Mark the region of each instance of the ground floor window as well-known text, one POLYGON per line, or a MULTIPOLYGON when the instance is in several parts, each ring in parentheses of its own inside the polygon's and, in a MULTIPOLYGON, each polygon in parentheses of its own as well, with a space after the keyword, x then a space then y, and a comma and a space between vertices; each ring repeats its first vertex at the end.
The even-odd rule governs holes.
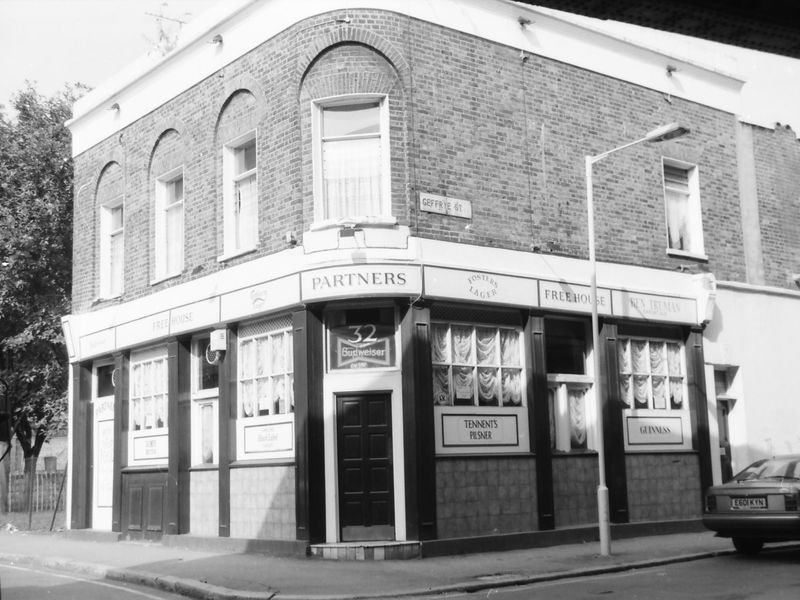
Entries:
POLYGON ((620 393, 623 401, 630 409, 677 410, 686 408, 684 401, 686 384, 683 345, 675 341, 631 337, 619 339, 618 348, 620 393))
POLYGON ((168 458, 168 367, 166 346, 132 353, 130 361, 129 432, 129 464, 136 465, 159 464, 166 463, 168 458))
POLYGON ((434 323, 432 327, 433 396, 435 405, 454 406, 523 406, 525 398, 522 362, 521 329, 461 323, 434 323))
POLYGON ((594 447, 593 440, 593 425, 595 418, 593 386, 594 378, 586 372, 587 355, 588 321, 580 319, 554 318, 546 318, 545 323, 545 354, 548 383, 548 400, 551 449, 560 452, 583 451, 594 447))
POLYGON ((293 349, 291 317, 286 316, 243 326, 239 333, 237 378, 238 384, 237 459, 263 459, 292 457, 294 453, 294 396, 293 349))
POLYGON ((432 323, 431 343, 433 398, 436 427, 436 446, 438 454, 480 454, 528 452, 530 448, 522 328, 518 326, 439 321, 432 323))
POLYGON ((693 447, 690 412, 687 399, 688 387, 684 344, 678 340, 647 337, 621 336, 618 340, 618 374, 619 396, 624 404, 623 415, 626 451, 637 452, 688 450, 693 447))
POLYGON ((191 412, 192 426, 191 430, 192 440, 192 465, 216 464, 218 460, 218 407, 219 385, 219 354, 210 350, 210 336, 206 334, 192 340, 192 380, 191 385, 192 405, 191 412))
POLYGON ((592 383, 587 377, 576 377, 548 376, 548 395, 550 422, 551 449, 565 452, 585 450, 589 449, 589 414, 594 415, 588 399, 593 397, 591 393, 592 383))

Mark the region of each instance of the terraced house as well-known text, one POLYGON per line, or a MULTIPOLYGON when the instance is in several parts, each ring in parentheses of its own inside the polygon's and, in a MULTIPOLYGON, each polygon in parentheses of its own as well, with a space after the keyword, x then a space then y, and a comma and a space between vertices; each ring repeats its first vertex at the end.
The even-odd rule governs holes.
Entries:
MULTIPOLYGON (((787 272, 798 272, 798 189, 784 166, 798 165, 797 139, 790 132, 745 124, 736 115, 742 81, 726 73, 615 38, 532 7, 503 0, 310 1, 244 0, 222 3, 192 23, 177 48, 161 59, 145 59, 77 102, 72 123, 75 163, 74 309, 63 319, 72 365, 69 526, 137 537, 190 536, 232 538, 337 557, 343 545, 369 556, 407 556, 532 543, 537 536, 593 536, 598 522, 598 485, 608 488, 608 515, 615 527, 692 525, 701 514, 701 490, 721 475, 717 410, 732 398, 730 388, 716 394, 715 372, 742 383, 746 367, 722 351, 743 334, 740 295, 774 298, 770 317, 789 340, 799 299, 787 272), (783 191, 763 186, 761 163, 782 174, 783 191), (785 219, 769 212, 787 190, 785 219)), ((788 346, 777 338, 759 356, 787 356, 788 346)), ((753 373, 768 389, 780 378, 753 373)), ((761 337, 776 333, 754 325, 761 337)))

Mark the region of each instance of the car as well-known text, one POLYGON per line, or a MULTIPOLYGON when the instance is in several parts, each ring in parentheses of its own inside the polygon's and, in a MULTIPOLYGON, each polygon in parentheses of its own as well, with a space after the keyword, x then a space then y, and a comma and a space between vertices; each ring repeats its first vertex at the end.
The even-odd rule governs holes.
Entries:
POLYGON ((705 502, 702 520, 705 527, 716 532, 719 537, 730 537, 736 550, 743 554, 754 555, 762 550, 764 543, 800 540, 800 511, 798 507, 800 500, 800 455, 788 455, 758 460, 739 472, 728 482, 710 487, 705 494, 705 502))

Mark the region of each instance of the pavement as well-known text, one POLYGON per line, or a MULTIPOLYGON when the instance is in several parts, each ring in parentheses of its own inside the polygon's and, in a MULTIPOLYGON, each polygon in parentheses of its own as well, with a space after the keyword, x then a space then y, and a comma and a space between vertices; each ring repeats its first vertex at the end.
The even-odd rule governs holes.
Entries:
POLYGON ((599 542, 592 542, 508 551, 405 560, 367 561, 347 561, 193 549, 153 542, 121 541, 97 541, 77 538, 69 532, 40 533, 6 530, 0 533, 0 562, 73 572, 91 578, 102 578, 145 585, 204 600, 332 600, 403 597, 455 592, 472 592, 502 587, 615 572, 725 555, 734 552, 731 542, 704 531, 611 540, 611 556, 600 556, 599 542))

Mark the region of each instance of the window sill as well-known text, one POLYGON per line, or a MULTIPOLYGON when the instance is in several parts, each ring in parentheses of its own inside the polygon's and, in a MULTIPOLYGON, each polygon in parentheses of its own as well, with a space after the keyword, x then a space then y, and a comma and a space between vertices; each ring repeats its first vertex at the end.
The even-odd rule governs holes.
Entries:
POLYGON ((255 252, 258 248, 258 246, 254 246, 227 253, 225 253, 217 257, 217 262, 225 262, 244 255, 255 252))
POLYGON ((582 449, 564 450, 552 449, 552 458, 564 458, 568 457, 589 456, 597 456, 597 449, 582 449))
POLYGON ((163 463, 155 465, 127 465, 122 467, 121 470, 122 473, 130 473, 153 472, 168 472, 168 463, 163 463))
POLYGON ((397 219, 392 216, 362 216, 343 217, 338 219, 329 219, 312 223, 309 228, 310 232, 338 228, 373 227, 393 227, 397 225, 397 219))
POLYGON ((691 252, 667 248, 666 253, 669 257, 676 258, 680 258, 698 261, 699 262, 708 262, 708 256, 704 254, 695 253, 691 252))
POLYGON ((189 471, 191 472, 214 471, 218 471, 220 466, 216 463, 204 464, 198 463, 190 466, 189 471))
POLYGON ((168 274, 163 276, 152 279, 149 283, 150 286, 156 285, 165 281, 179 277, 182 275, 182 272, 178 272, 176 273, 168 274))
POLYGON ((263 459, 236 459, 230 463, 230 468, 248 468, 270 466, 270 467, 281 466, 290 466, 295 464, 295 458, 281 458, 269 459, 265 458, 263 459))
POLYGON ((120 299, 122 296, 122 292, 114 295, 104 296, 99 296, 92 300, 92 304, 93 306, 101 303, 120 299))

